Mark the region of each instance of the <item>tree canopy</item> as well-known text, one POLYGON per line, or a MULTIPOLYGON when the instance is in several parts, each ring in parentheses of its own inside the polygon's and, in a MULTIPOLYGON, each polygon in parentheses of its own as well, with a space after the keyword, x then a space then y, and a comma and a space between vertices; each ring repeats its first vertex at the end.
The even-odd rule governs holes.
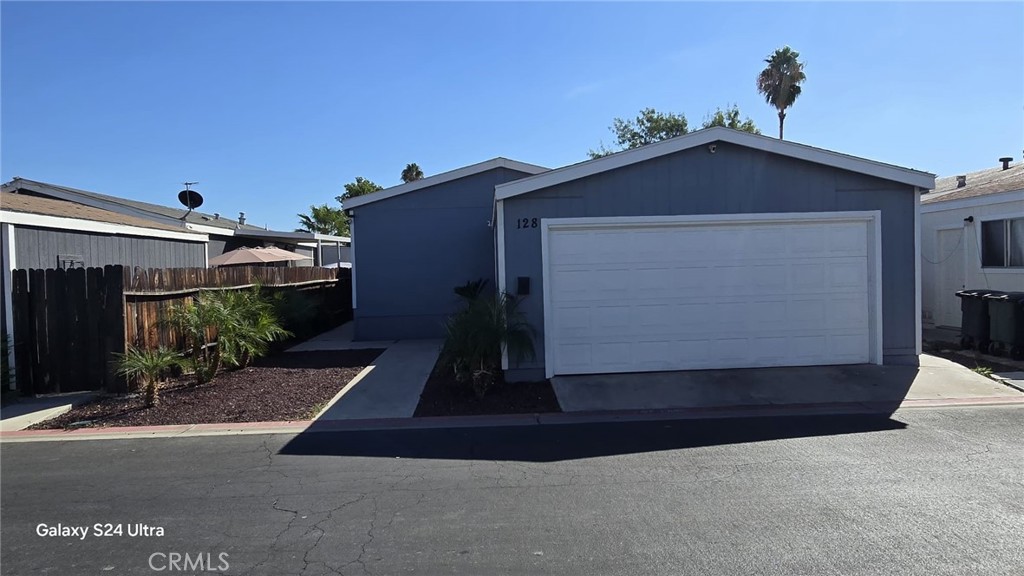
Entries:
POLYGON ((299 226, 295 231, 345 236, 349 236, 349 225, 348 218, 341 208, 333 208, 324 204, 319 206, 311 205, 309 214, 298 214, 299 226))
MULTIPOLYGON (((635 118, 629 119, 615 118, 610 129, 615 135, 615 148, 609 149, 602 144, 597 150, 590 150, 588 153, 591 158, 598 158, 620 151, 639 147, 689 133, 688 121, 684 113, 676 114, 669 112, 659 112, 653 108, 644 108, 635 118)), ((732 104, 724 109, 718 108, 714 114, 705 118, 702 127, 723 126, 757 134, 761 133, 749 117, 741 120, 738 106, 732 104)))
POLYGON ((409 163, 401 173, 401 178, 404 183, 415 181, 423 178, 424 174, 421 168, 415 163, 409 163))
POLYGON ((806 79, 803 63, 799 61, 799 52, 792 50, 789 45, 777 50, 764 60, 767 65, 757 78, 757 89, 764 97, 766 102, 777 109, 779 120, 779 138, 783 139, 783 130, 786 110, 793 105, 802 91, 800 84, 806 79))
POLYGON ((356 177, 354 182, 348 183, 344 185, 345 192, 335 199, 343 205, 346 199, 360 196, 378 191, 384 188, 369 180, 362 177, 356 177))

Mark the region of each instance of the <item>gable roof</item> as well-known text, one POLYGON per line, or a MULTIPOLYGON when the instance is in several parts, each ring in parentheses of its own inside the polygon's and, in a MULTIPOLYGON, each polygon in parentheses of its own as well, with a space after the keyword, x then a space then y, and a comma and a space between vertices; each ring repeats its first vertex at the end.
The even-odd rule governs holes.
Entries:
POLYGON ((0 195, 0 213, 4 222, 34 226, 147 236, 204 241, 209 238, 205 235, 188 230, 181 226, 175 226, 67 201, 45 198, 3 191, 0 195), (108 227, 91 225, 97 223, 113 225, 108 227))
MULTIPOLYGON (((261 227, 245 224, 239 225, 237 221, 200 212, 194 210, 185 217, 187 210, 183 207, 176 208, 149 203, 53 184, 20 178, 15 178, 10 182, 3 185, 2 192, 10 192, 24 190, 52 197, 79 203, 98 208, 144 218, 150 218, 169 223, 184 221, 190 224, 224 230, 265 230, 261 227)), ((210 233, 217 233, 211 229, 210 233)))
POLYGON ((400 185, 388 188, 369 194, 348 199, 343 204, 343 208, 347 210, 404 194, 412 192, 470 176, 497 168, 507 168, 530 174, 538 174, 551 170, 541 166, 521 162, 501 157, 493 159, 467 166, 400 185))
POLYGON ((572 165, 496 186, 496 200, 501 200, 622 167, 692 148, 717 142, 725 142, 842 169, 865 174, 926 189, 934 187, 934 174, 883 163, 783 140, 722 127, 712 127, 641 147, 572 165))
POLYGON ((922 196, 922 204, 926 204, 971 198, 1017 191, 1024 191, 1024 162, 1004 170, 999 166, 966 174, 966 186, 957 188, 957 176, 949 176, 936 179, 934 190, 922 196))

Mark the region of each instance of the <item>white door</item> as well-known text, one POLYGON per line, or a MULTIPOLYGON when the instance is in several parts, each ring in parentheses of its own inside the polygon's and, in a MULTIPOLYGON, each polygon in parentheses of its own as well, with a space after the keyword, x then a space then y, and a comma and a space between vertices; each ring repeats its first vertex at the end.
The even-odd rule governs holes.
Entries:
POLYGON ((960 299, 955 296, 956 292, 963 289, 965 280, 964 228, 949 230, 938 230, 936 262, 938 281, 936 297, 937 307, 937 316, 934 323, 939 326, 960 327, 961 321, 960 299))
POLYGON ((549 375, 696 369, 865 363, 870 361, 874 326, 873 277, 873 221, 763 221, 732 223, 570 224, 560 226, 556 220, 546 222, 545 345, 549 375))

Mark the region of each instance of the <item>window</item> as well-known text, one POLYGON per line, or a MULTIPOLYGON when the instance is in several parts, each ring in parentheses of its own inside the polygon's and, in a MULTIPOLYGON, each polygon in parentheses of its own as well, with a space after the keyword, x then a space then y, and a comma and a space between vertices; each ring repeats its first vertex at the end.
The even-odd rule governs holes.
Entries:
POLYGON ((981 246, 982 266, 995 268, 1002 267, 1024 267, 1024 218, 982 221, 981 236, 982 242, 981 246))

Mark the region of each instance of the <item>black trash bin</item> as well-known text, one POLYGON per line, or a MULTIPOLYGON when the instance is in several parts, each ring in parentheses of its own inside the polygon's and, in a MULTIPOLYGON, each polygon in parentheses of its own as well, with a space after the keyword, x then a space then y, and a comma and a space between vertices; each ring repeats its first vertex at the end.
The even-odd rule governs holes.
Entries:
POLYGON ((990 326, 987 296, 1004 294, 1000 291, 983 289, 969 289, 956 292, 956 296, 960 298, 962 315, 961 326, 961 337, 960 344, 963 349, 976 349, 983 352, 987 352, 990 344, 990 326))
POLYGON ((1008 292, 1000 294, 990 294, 985 296, 984 300, 988 306, 990 328, 989 335, 989 353, 1000 354, 1007 352, 1014 359, 1019 360, 1024 359, 1024 292, 1008 292))

